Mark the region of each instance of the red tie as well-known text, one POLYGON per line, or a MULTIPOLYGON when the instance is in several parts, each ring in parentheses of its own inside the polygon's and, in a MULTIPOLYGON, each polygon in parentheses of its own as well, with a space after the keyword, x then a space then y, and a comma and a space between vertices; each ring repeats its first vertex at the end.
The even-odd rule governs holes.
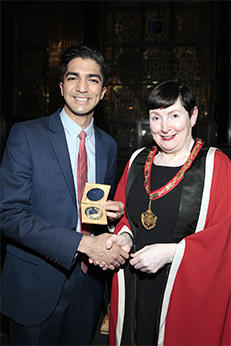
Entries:
MULTIPOLYGON (((86 235, 90 235, 89 231, 83 229, 81 219, 81 202, 85 184, 87 181, 87 155, 85 145, 85 139, 86 135, 85 131, 81 131, 79 135, 80 141, 79 146, 78 159, 77 174, 78 194, 79 213, 80 227, 80 232, 86 235)), ((81 268, 84 273, 88 272, 87 271, 88 266, 87 265, 88 261, 87 256, 82 255, 81 268)))
POLYGON ((80 209, 81 201, 82 197, 85 185, 85 184, 87 181, 87 155, 85 145, 85 141, 86 133, 83 131, 81 131, 79 135, 80 141, 79 146, 78 159, 77 174, 78 194, 78 199, 79 207, 80 209))

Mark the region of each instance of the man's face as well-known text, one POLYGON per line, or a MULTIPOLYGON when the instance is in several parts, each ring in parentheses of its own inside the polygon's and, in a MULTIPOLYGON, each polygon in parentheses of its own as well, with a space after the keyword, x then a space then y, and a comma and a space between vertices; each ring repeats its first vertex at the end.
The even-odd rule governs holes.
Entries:
POLYGON ((72 60, 68 63, 67 70, 64 76, 64 80, 60 84, 61 93, 65 100, 65 104, 64 108, 68 116, 75 121, 77 117, 82 116, 93 116, 94 110, 96 106, 99 102, 104 96, 106 89, 103 85, 103 77, 100 70, 100 66, 95 60, 89 59, 84 59, 77 57, 72 60))

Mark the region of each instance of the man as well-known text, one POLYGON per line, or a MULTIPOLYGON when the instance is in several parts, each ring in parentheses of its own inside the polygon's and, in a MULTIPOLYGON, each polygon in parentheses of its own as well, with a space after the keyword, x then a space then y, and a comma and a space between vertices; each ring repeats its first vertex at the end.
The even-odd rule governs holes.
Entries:
MULTIPOLYGON (((81 45, 69 48, 62 56, 60 89, 65 102, 64 108, 49 116, 20 123, 14 125, 9 136, 1 167, 1 228, 8 241, 2 276, 2 313, 10 318, 10 337, 12 345, 87 345, 91 343, 101 304, 104 291, 104 272, 98 267, 90 265, 83 272, 81 265, 84 255, 90 256, 94 263, 105 263, 107 267, 112 269, 122 264, 129 255, 115 243, 110 249, 106 249, 106 243, 110 233, 99 234, 95 228, 90 230, 95 236, 83 235, 79 214, 78 167, 77 163, 81 145, 79 135, 84 130, 86 136, 85 147, 87 154, 87 176, 89 182, 113 185, 116 166, 117 145, 112 138, 93 124, 93 117, 95 108, 106 92, 107 67, 101 54, 92 47, 81 45)), ((108 217, 119 218, 123 212, 121 203, 109 201, 105 205, 108 217)))

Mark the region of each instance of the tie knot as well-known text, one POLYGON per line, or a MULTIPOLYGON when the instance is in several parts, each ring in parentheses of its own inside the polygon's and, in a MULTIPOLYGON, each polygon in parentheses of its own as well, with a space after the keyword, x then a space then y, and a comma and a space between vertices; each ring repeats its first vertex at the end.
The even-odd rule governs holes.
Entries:
POLYGON ((80 140, 84 140, 86 136, 86 132, 82 130, 79 134, 79 136, 80 140))

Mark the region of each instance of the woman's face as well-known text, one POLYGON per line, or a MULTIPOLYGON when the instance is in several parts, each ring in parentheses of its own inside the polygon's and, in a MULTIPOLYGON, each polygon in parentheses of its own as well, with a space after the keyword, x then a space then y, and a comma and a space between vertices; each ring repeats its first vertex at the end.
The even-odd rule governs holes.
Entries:
POLYGON ((179 97, 172 106, 164 109, 153 109, 149 111, 150 128, 153 138, 162 151, 166 153, 177 153, 184 149, 190 142, 192 138, 192 128, 195 124, 197 119, 198 112, 198 108, 194 106, 194 108, 191 118, 189 118, 189 114, 183 106, 179 97))

